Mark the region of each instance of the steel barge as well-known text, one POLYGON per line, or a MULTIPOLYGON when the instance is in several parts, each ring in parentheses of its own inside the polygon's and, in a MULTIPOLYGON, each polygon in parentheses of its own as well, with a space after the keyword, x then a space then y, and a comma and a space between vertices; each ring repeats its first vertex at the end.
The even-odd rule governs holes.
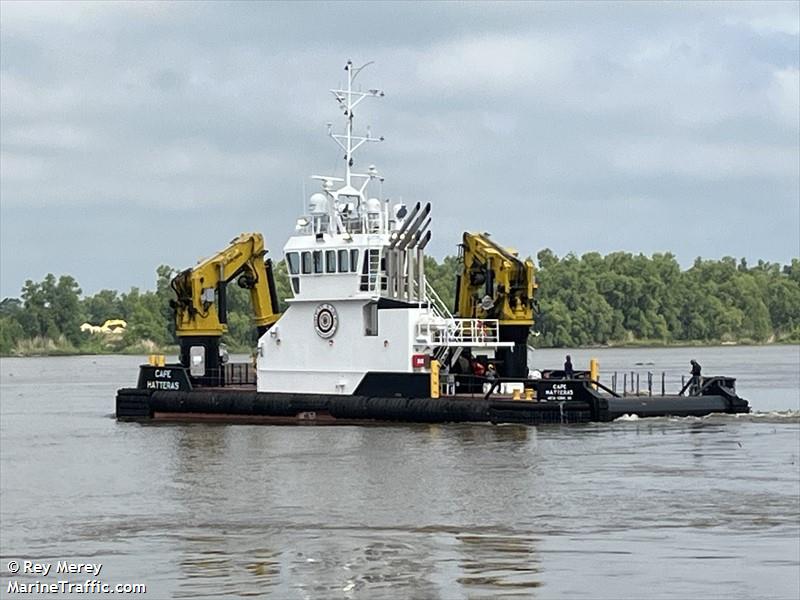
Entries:
POLYGON ((391 422, 581 423, 610 421, 627 414, 689 416, 749 412, 748 402, 737 396, 733 377, 697 378, 677 394, 622 396, 600 384, 596 365, 580 373, 537 372, 528 341, 534 324, 536 283, 533 263, 483 233, 465 233, 461 241, 454 307, 446 306, 426 280, 424 250, 431 238, 431 203, 408 207, 382 196, 383 177, 373 165, 362 172, 355 170, 354 153, 363 145, 384 139, 354 132, 354 110, 363 100, 384 96, 379 90, 358 91, 352 84, 362 69, 346 63, 347 85, 331 91, 346 120, 343 133, 328 133, 344 154, 344 176, 312 176, 321 187, 308 198, 308 212, 297 219, 295 231, 283 248, 292 294, 286 311, 279 312, 272 264, 260 233, 240 234, 224 249, 173 278, 175 330, 180 343, 179 363, 167 364, 157 355, 141 367, 137 387, 117 391, 116 416, 120 421, 217 421, 285 424, 369 424, 391 422), (227 364, 219 339, 227 330, 226 287, 233 281, 250 292, 258 341, 253 364, 227 364))
POLYGON ((377 424, 391 422, 441 423, 458 422, 516 423, 529 425, 607 422, 626 415, 643 417, 666 416, 702 416, 714 413, 749 413, 748 402, 735 394, 734 379, 722 377, 705 378, 702 387, 694 394, 620 396, 587 378, 499 380, 485 386, 492 389, 480 394, 435 395, 430 375, 410 378, 391 388, 385 380, 374 390, 367 385, 350 395, 330 394, 258 392, 254 386, 235 385, 228 387, 193 387, 186 367, 177 364, 158 367, 142 365, 138 387, 118 390, 115 415, 122 421, 187 422, 215 422, 324 425, 329 424, 377 424), (523 384, 527 397, 513 393, 509 396, 497 393, 502 385, 523 384), (158 384, 166 382, 180 389, 160 389, 158 384), (382 389, 404 390, 392 394, 382 389))

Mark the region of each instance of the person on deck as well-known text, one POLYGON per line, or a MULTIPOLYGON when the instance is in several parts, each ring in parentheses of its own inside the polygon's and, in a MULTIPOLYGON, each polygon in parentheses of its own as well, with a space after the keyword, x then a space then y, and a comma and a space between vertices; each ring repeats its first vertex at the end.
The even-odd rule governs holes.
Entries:
POLYGON ((566 355, 566 360, 564 364, 564 374, 565 378, 572 378, 574 375, 574 371, 570 355, 566 355))
POLYGON ((691 387, 692 393, 699 393, 700 386, 701 382, 701 371, 702 367, 696 360, 692 359, 690 362, 691 366, 691 387))

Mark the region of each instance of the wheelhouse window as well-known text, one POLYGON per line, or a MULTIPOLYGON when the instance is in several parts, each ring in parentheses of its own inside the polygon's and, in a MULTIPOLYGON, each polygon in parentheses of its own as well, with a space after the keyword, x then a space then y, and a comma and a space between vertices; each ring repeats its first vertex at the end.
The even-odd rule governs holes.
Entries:
POLYGON ((358 270, 358 256, 359 252, 358 249, 350 249, 350 272, 355 274, 358 270))
POLYGON ((325 257, 326 261, 325 268, 326 273, 336 273, 336 250, 327 250, 325 253, 325 257))
POLYGON ((348 259, 349 255, 348 250, 344 249, 338 250, 338 273, 345 273, 349 271, 349 261, 348 259))
POLYGON ((290 274, 295 275, 299 273, 300 264, 299 263, 299 254, 296 252, 291 252, 286 255, 288 269, 290 274))
POLYGON ((313 265, 315 274, 319 274, 323 272, 322 257, 322 250, 317 250, 313 252, 313 265))
POLYGON ((311 253, 308 251, 304 251, 301 256, 302 258, 302 274, 310 274, 312 271, 311 253))

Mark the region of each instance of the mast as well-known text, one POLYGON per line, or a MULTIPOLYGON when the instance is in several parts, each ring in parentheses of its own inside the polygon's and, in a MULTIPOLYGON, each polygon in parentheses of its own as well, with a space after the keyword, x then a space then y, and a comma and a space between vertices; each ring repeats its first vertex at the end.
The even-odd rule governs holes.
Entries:
POLYGON ((352 172, 354 161, 353 157, 356 150, 366 142, 383 142, 383 137, 373 137, 369 126, 365 135, 355 135, 353 127, 355 107, 368 97, 384 97, 384 92, 377 89, 372 89, 365 91, 354 91, 353 84, 360 71, 374 62, 372 60, 359 67, 354 67, 352 61, 348 59, 345 69, 347 73, 347 89, 332 89, 331 91, 342 109, 346 118, 345 134, 333 133, 332 124, 328 124, 328 134, 340 147, 345 153, 346 174, 344 189, 353 189, 352 176, 363 177, 352 172))

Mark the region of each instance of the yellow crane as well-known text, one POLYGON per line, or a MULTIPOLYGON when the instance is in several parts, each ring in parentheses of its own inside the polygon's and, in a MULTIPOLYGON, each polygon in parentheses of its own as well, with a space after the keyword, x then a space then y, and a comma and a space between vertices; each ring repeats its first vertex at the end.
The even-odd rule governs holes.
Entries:
POLYGON ((520 259, 517 251, 500 246, 485 233, 474 233, 464 232, 459 252, 459 271, 456 282, 455 311, 458 316, 464 318, 495 319, 499 321, 500 341, 513 341, 515 346, 511 349, 502 349, 498 354, 500 375, 510 377, 527 377, 527 339, 534 322, 534 297, 537 287, 532 259, 520 259))
POLYGON ((177 297, 169 303, 174 310, 176 331, 180 344, 180 362, 190 370, 190 375, 200 383, 207 385, 224 384, 220 354, 220 338, 227 330, 227 312, 226 289, 229 282, 236 279, 239 286, 250 291, 255 325, 260 336, 280 318, 271 259, 264 259, 267 252, 262 235, 257 233, 243 233, 231 241, 227 247, 174 277, 170 284, 177 297))

